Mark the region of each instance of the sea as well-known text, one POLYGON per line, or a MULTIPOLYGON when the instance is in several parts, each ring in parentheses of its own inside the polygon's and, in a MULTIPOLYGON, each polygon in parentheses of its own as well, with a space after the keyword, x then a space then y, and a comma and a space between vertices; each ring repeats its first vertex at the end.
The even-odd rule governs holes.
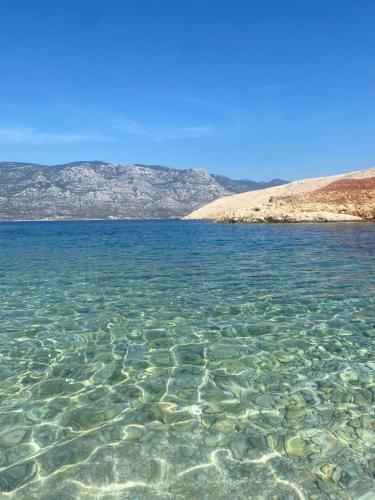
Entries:
POLYGON ((64 221, 0 223, 0 499, 197 499, 348 499, 373 500, 375 496, 375 223, 238 225, 177 221, 64 221))

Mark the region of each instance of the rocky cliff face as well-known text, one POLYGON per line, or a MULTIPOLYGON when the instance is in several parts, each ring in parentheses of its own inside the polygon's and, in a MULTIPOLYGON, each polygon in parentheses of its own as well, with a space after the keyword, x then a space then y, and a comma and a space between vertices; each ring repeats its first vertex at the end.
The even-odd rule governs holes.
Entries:
MULTIPOLYGON (((165 218, 182 216, 217 198, 231 194, 241 187, 232 188, 227 182, 222 182, 203 170, 197 169, 181 170, 157 166, 111 164, 103 162, 78 162, 61 165, 49 166, 35 164, 0 162, 0 219, 71 218, 165 218)), ((247 183, 253 181, 232 181, 244 183, 242 188, 248 190, 247 183)), ((255 187, 263 187, 263 183, 255 183, 255 187)))
POLYGON ((244 193, 219 199, 199 209, 185 218, 190 219, 210 219, 220 222, 246 223, 267 222, 325 222, 371 220, 375 220, 375 167, 365 170, 337 176, 315 178, 296 181, 284 186, 279 186, 254 192, 244 193))

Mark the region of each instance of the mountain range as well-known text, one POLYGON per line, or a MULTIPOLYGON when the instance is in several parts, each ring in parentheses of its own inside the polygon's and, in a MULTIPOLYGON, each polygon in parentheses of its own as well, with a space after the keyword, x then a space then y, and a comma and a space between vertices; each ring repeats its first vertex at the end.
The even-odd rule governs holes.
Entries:
POLYGON ((120 219, 133 218, 143 219, 158 218, 176 218, 181 217, 218 198, 246 191, 262 189, 287 183, 279 178, 268 182, 257 182, 249 180, 236 180, 220 175, 211 174, 201 169, 177 169, 154 165, 135 164, 131 165, 109 163, 101 161, 84 161, 50 166, 32 163, 0 162, 0 220, 25 219, 67 219, 116 218, 120 219))

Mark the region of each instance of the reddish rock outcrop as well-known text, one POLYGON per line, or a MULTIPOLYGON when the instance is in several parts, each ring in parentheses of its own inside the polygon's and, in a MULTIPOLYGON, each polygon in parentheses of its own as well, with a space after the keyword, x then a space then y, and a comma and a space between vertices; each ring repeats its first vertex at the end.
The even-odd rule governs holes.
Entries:
POLYGON ((375 219, 375 177, 359 179, 341 179, 319 189, 305 196, 309 202, 314 202, 318 204, 323 204, 327 206, 331 206, 335 212, 350 214, 366 219, 375 219))

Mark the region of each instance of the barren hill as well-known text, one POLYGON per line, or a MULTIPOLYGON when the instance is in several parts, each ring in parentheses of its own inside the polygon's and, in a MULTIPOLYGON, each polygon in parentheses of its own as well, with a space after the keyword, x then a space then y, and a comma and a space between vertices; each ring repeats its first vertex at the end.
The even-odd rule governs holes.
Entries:
POLYGON ((375 218, 375 167, 359 171, 340 175, 299 180, 286 185, 269 188, 254 192, 249 192, 218 199, 191 213, 185 219, 209 219, 221 222, 306 222, 351 221, 375 218))

